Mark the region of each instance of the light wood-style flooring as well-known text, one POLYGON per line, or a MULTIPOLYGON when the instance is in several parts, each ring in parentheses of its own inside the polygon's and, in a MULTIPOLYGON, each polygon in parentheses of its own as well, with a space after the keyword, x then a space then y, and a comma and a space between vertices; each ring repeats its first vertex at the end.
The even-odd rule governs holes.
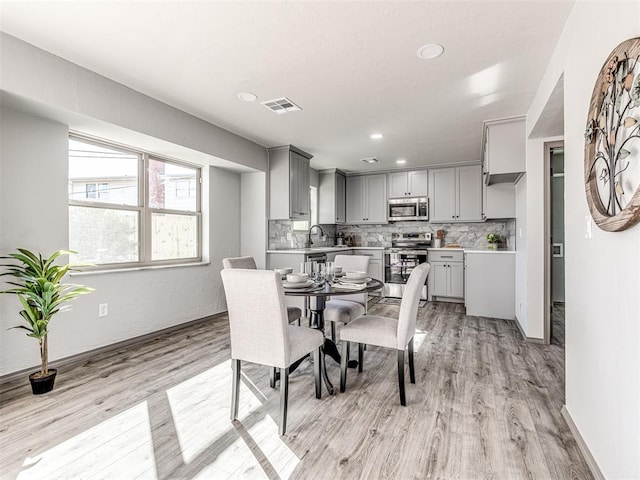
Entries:
MULTIPOLYGON (((60 370, 53 393, 32 397, 27 379, 0 385, 0 466, 2 479, 208 479, 231 478, 362 479, 592 479, 560 411, 564 401, 564 365, 562 345, 524 344, 512 322, 465 316, 461 305, 434 302, 419 310, 418 331, 415 338, 417 385, 407 384, 407 407, 399 406, 395 352, 373 347, 366 349, 363 374, 350 368, 345 393, 314 399, 313 368, 307 361, 291 376, 288 431, 284 438, 277 435, 278 390, 269 388, 267 367, 245 366, 241 392, 240 421, 229 422, 231 379, 227 318, 220 317, 129 347, 100 354, 88 361, 60 370)), ((398 306, 372 305, 369 313, 397 316, 398 306)), ((339 366, 329 359, 329 373, 336 386, 339 382, 339 366)))

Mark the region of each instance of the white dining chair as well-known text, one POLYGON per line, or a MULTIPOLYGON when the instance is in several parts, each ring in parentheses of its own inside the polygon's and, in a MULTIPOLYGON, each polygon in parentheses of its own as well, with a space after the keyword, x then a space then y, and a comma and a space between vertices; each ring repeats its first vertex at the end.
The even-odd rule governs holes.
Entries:
POLYGON ((362 372, 363 367, 364 345, 374 345, 398 350, 397 351, 398 380, 401 406, 406 406, 404 378, 405 360, 405 351, 408 350, 408 359, 411 384, 415 384, 414 351, 413 346, 418 307, 422 290, 431 267, 428 263, 424 263, 414 268, 408 279, 401 302, 398 319, 374 315, 366 315, 355 319, 343 327, 340 333, 342 344, 341 371, 340 389, 343 393, 346 388, 347 365, 349 358, 349 343, 358 343, 358 372, 362 372))
POLYGON ((324 340, 322 332, 306 327, 289 324, 286 311, 284 290, 278 274, 272 271, 248 269, 223 269, 221 273, 227 304, 230 329, 231 357, 233 372, 231 414, 231 421, 236 420, 238 415, 241 362, 251 362, 278 368, 280 372, 280 384, 279 435, 284 435, 286 428, 288 398, 289 366, 313 351, 316 398, 321 398, 321 363, 323 359, 321 351, 324 340))
MULTIPOLYGON (((241 257, 232 257, 223 259, 223 268, 229 268, 252 269, 257 269, 254 257, 248 256, 243 256, 241 257)), ((287 313, 289 322, 297 321, 297 325, 301 325, 300 321, 302 314, 302 310, 297 307, 293 307, 287 306, 287 313)))
MULTIPOLYGON (((325 305, 324 316, 325 322, 329 320, 331 327, 331 337, 334 342, 336 341, 335 322, 340 322, 345 324, 356 318, 366 314, 368 294, 365 293, 349 295, 342 295, 327 301, 325 305)), ((334 259, 334 265, 343 267, 343 272, 354 271, 360 271, 367 272, 369 267, 370 260, 371 256, 359 255, 336 255, 334 259)))

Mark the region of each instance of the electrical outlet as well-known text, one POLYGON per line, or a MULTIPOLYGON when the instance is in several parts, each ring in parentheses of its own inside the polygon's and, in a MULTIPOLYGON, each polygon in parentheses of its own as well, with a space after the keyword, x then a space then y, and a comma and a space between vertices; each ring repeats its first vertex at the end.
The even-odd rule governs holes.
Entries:
POLYGON ((289 232, 287 233, 287 237, 286 237, 288 241, 291 241, 292 239, 292 234, 293 233, 289 232))
POLYGON ((99 304, 98 309, 98 315, 99 317, 103 317, 108 316, 108 303, 102 303, 104 304, 99 304))
POLYGON ((378 238, 379 241, 382 242, 384 241, 384 237, 383 235, 379 235, 378 238))

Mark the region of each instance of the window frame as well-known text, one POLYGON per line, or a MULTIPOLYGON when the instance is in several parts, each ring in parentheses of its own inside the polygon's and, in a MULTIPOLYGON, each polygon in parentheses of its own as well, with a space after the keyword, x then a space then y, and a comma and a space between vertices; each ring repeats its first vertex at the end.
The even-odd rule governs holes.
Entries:
MULTIPOLYGON (((70 132, 68 139, 121 151, 138 157, 138 166, 137 205, 130 205, 89 199, 78 200, 68 197, 68 206, 138 212, 138 260, 133 262, 123 262, 99 264, 81 267, 83 271, 137 269, 145 267, 196 264, 202 262, 203 241, 202 210, 202 166, 122 144, 81 134, 76 132, 70 132), (196 170, 195 171, 195 182, 196 194, 195 211, 160 208, 151 208, 149 198, 149 159, 196 170), (187 258, 152 260, 152 217, 153 213, 196 217, 196 256, 187 258)), ((96 195, 98 198, 98 190, 96 186, 96 195)), ((99 182, 93 182, 97 186, 99 182)))

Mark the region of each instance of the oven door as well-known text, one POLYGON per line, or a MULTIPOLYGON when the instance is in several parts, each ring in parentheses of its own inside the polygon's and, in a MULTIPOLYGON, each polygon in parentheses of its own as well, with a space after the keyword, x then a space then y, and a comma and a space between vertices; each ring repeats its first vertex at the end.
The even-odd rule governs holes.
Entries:
MULTIPOLYGON (((427 251, 401 251, 399 252, 385 252, 384 257, 385 281, 385 296, 401 298, 408 279, 411 273, 416 266, 427 261, 427 251)), ((427 298, 426 281, 421 296, 422 300, 427 298)))

